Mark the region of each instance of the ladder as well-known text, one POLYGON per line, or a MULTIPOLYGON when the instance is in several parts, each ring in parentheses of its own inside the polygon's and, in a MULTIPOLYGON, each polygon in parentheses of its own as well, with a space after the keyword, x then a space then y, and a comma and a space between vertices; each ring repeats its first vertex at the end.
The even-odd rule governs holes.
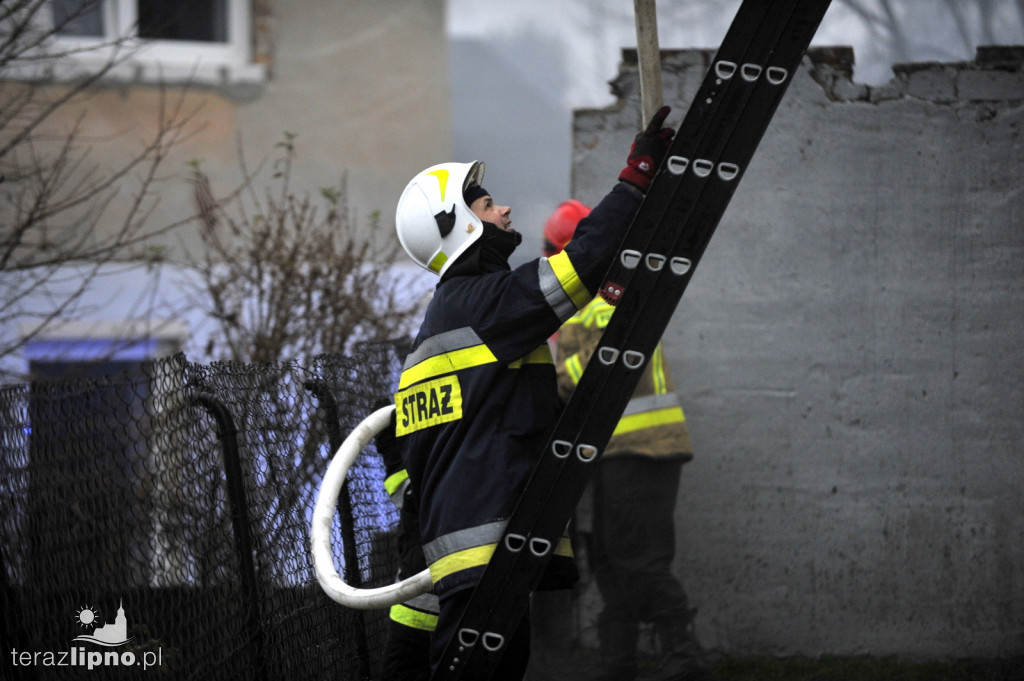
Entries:
POLYGON ((527 611, 530 597, 591 476, 592 471, 626 406, 736 188, 825 13, 831 0, 743 0, 733 21, 610 268, 601 293, 617 306, 594 354, 555 427, 483 575, 459 621, 456 635, 450 640, 431 681, 479 681, 490 678, 500 662, 506 642, 527 611))

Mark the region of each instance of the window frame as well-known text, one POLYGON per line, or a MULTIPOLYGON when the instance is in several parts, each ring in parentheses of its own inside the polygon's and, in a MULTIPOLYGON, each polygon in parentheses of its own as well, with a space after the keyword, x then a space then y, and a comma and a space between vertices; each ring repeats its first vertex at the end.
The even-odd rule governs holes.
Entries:
MULTIPOLYGON (((52 64, 49 75, 59 80, 81 77, 83 71, 93 73, 112 65, 105 76, 121 80, 140 80, 146 82, 196 82, 204 84, 230 84, 238 82, 263 82, 266 78, 265 66, 253 62, 252 31, 250 0, 226 0, 227 41, 221 42, 145 39, 137 37, 137 0, 101 0, 104 36, 52 35, 46 50, 52 54, 65 55, 52 64)), ((40 13, 44 30, 53 30, 53 7, 48 1, 40 13)))
POLYGON ((35 323, 22 323, 22 337, 27 339, 23 351, 27 370, 34 361, 51 363, 58 362, 71 364, 101 361, 116 362, 140 362, 170 355, 181 350, 190 335, 188 323, 177 319, 160 319, 148 320, 127 319, 112 321, 61 321, 51 323, 40 331, 35 323))

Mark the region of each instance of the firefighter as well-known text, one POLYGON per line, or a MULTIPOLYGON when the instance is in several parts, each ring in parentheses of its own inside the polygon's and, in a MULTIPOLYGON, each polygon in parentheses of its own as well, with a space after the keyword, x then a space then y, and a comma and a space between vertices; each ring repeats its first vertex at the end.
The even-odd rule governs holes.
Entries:
MULTIPOLYGON (((686 680, 707 678, 702 652, 692 630, 693 614, 682 585, 671 572, 675 542, 674 513, 682 465, 694 457, 684 413, 674 389, 673 380, 659 342, 600 461, 591 487, 593 511, 589 559, 604 605, 598 619, 601 665, 594 678, 604 681, 632 681, 638 674, 637 650, 640 621, 653 623, 661 654, 657 678, 686 680)), ((554 341, 559 394, 567 403, 615 310, 602 297, 597 297, 562 326, 554 341)), ((578 223, 590 213, 588 206, 571 199, 559 205, 545 223, 543 252, 548 258, 556 255, 570 243, 578 223)))
MULTIPOLYGON (((482 186, 484 163, 445 163, 427 168, 412 179, 399 198, 395 225, 403 248, 414 261, 440 278, 402 371, 395 398, 397 442, 411 483, 404 503, 416 505, 424 554, 440 607, 430 651, 431 667, 436 666, 488 561, 561 409, 548 337, 591 300, 670 143, 674 130, 663 126, 670 109, 663 107, 635 139, 618 183, 579 226, 572 242, 561 253, 510 269, 508 258, 522 239, 512 226, 511 208, 497 203, 482 186)), ((529 656, 529 618, 525 616, 517 632, 509 632, 497 679, 522 679, 529 656)), ((554 588, 570 586, 576 575, 567 538, 556 546, 541 586, 554 588)))

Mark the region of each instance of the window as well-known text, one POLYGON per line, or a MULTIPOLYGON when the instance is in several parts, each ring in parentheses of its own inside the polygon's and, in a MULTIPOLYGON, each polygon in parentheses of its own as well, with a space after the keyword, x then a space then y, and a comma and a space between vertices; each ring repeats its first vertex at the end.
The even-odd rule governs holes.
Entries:
POLYGON ((227 0, 184 0, 174 3, 169 7, 153 0, 138 0, 139 36, 146 39, 163 40, 180 40, 224 43, 228 38, 226 8, 227 0))
POLYGON ((34 325, 26 323, 22 331, 33 336, 25 345, 24 352, 30 374, 51 378, 79 372, 80 367, 87 376, 107 365, 118 368, 124 365, 139 364, 152 358, 170 355, 179 350, 189 335, 187 323, 175 320, 127 320, 103 322, 53 322, 38 335, 34 335, 34 325))
POLYGON ((105 591, 144 586, 160 573, 168 542, 154 534, 161 516, 155 502, 163 491, 154 473, 162 464, 160 443, 152 437, 150 420, 160 409, 145 367, 146 360, 176 352, 189 334, 186 326, 179 321, 69 322, 51 325, 24 346, 32 377, 28 397, 28 456, 33 472, 28 478, 27 528, 35 528, 27 555, 34 578, 71 584, 75 588, 105 591), (41 379, 84 379, 98 380, 51 383, 41 379))
POLYGON ((82 69, 98 69, 114 58, 121 61, 110 73, 112 77, 133 80, 175 82, 194 81, 206 84, 232 84, 240 82, 261 82, 265 78, 263 65, 253 63, 251 53, 249 0, 67 0, 50 0, 42 22, 54 32, 53 53, 70 55, 60 60, 52 75, 58 78, 80 75, 82 69))
POLYGON ((98 2, 92 5, 81 4, 80 0, 53 0, 51 9, 53 14, 53 22, 57 29, 58 34, 66 36, 87 36, 102 37, 104 33, 104 27, 102 11, 102 4, 98 2))

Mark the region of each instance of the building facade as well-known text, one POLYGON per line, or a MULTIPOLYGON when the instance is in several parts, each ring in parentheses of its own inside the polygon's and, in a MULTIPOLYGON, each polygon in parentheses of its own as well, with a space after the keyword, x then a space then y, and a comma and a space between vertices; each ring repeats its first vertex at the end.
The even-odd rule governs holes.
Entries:
MULTIPOLYGON (((31 87, 39 107, 62 97, 73 85, 105 68, 103 77, 70 100, 55 108, 35 131, 40 137, 61 140, 74 131, 88 155, 78 179, 120 167, 160 131, 161 122, 175 115, 186 121, 173 140, 168 138, 158 176, 147 185, 146 222, 155 229, 185 221, 198 210, 190 169, 198 166, 208 176, 213 196, 226 196, 243 182, 246 170, 257 174, 257 187, 270 181, 279 143, 291 138, 297 155, 290 180, 296 194, 318 195, 320 188, 344 185, 353 221, 366 231, 376 224, 383 238, 392 238, 394 205, 406 182, 417 171, 450 155, 451 143, 447 39, 444 0, 403 0, 327 2, 316 0, 213 0, 206 2, 168 3, 122 0, 51 0, 35 13, 42 30, 50 23, 60 28, 44 48, 57 60, 26 59, 5 65, 0 83, 6 103, 31 87)), ((131 272, 121 263, 118 277, 97 277, 88 305, 64 318, 100 324, 90 334, 106 334, 102 324, 144 316, 162 328, 196 327, 165 272, 162 282, 153 282, 146 267, 131 272), (156 304, 139 302, 130 294, 157 288, 156 304), (175 318, 184 307, 187 318, 175 318)), ((203 256, 196 221, 155 236, 119 255, 118 259, 145 263, 155 254, 171 265, 203 256)), ((120 227, 120 219, 136 199, 131 175, 96 226, 99 238, 120 227)), ((77 225, 67 216, 59 227, 72 239, 77 225)), ((3 334, 27 333, 15 323, 3 334)), ((23 357, 14 357, 15 371, 26 362, 23 357)))

